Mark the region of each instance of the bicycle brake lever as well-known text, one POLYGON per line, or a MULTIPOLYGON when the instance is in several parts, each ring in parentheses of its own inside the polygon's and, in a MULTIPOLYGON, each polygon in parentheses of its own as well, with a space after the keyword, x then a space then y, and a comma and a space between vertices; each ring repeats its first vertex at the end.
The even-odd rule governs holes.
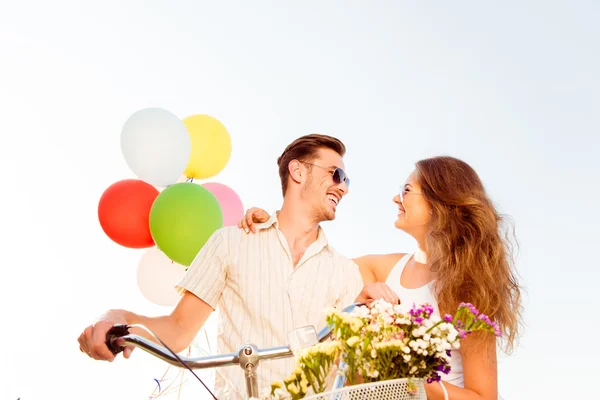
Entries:
POLYGON ((124 324, 116 324, 107 332, 106 337, 106 344, 110 351, 115 355, 116 355, 124 350, 124 347, 116 344, 117 339, 121 337, 129 334, 129 326, 124 324))

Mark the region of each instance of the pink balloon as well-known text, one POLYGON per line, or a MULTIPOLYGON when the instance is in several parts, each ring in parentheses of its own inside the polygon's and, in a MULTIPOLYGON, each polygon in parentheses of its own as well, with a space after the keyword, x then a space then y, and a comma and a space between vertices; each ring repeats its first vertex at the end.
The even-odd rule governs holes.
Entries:
POLYGON ((207 189, 216 197, 221 207, 223 215, 223 226, 235 226, 244 217, 244 208, 241 200, 234 190, 224 184, 213 182, 201 184, 207 189))

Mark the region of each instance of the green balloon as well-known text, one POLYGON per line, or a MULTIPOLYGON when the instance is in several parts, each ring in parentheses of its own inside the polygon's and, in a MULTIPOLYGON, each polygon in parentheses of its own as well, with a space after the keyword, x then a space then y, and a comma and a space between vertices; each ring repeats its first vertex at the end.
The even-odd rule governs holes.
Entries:
POLYGON ((158 248, 173 261, 185 266, 189 266, 206 242, 215 231, 223 226, 223 217, 221 207, 217 199, 209 190, 198 184, 187 182, 172 184, 162 191, 156 198, 150 210, 149 222, 151 235, 158 248))

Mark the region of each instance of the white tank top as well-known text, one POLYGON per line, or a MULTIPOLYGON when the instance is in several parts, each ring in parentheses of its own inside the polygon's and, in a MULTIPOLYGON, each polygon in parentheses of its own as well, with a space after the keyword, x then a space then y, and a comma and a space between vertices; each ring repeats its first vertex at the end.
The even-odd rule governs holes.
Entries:
MULTIPOLYGON (((413 254, 405 254, 398 262, 391 271, 385 283, 397 294, 401 302, 402 308, 407 312, 412 308, 414 304, 419 305, 426 303, 430 304, 434 309, 434 314, 440 316, 437 302, 433 294, 433 282, 418 288, 412 289, 403 287, 399 281, 405 266, 413 254)), ((461 354, 459 350, 452 350, 450 360, 451 372, 448 374, 440 373, 441 379, 452 384, 460 387, 464 387, 463 371, 461 354)))

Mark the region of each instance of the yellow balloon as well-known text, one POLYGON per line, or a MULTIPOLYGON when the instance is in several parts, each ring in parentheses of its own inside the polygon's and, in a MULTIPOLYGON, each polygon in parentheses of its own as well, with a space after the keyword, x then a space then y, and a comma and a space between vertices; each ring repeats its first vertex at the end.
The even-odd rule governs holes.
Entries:
POLYGON ((191 140, 191 153, 189 161, 184 173, 187 178, 202 179, 206 179, 217 175, 227 164, 231 155, 231 138, 224 125, 216 119, 207 115, 193 115, 184 119, 183 122, 187 129, 191 140))

